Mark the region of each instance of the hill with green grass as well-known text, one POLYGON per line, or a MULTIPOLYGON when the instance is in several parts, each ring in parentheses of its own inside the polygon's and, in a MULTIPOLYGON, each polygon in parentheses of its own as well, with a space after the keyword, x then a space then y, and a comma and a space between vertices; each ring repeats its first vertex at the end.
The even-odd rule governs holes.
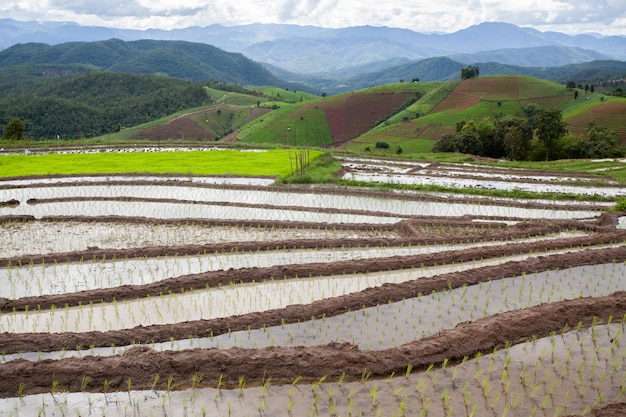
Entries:
MULTIPOLYGON (((98 141, 151 141, 160 143, 165 141, 176 142, 192 141, 197 143, 223 141, 231 142, 236 140, 235 135, 243 125, 255 121, 264 120, 265 116, 272 119, 283 110, 291 108, 296 103, 302 103, 312 100, 318 99, 318 97, 302 91, 285 89, 269 86, 261 86, 248 89, 228 84, 218 83, 209 83, 204 87, 204 92, 208 97, 208 101, 201 106, 184 110, 141 124, 129 127, 93 140, 98 141)), ((285 143, 278 140, 266 140, 267 143, 285 143)))
MULTIPOLYGON (((276 146, 314 146, 346 149, 357 152, 367 151, 383 155, 402 152, 411 154, 430 152, 433 145, 442 135, 455 132, 460 121, 493 122, 513 117, 527 120, 532 109, 557 109, 561 111, 571 133, 584 137, 591 122, 617 132, 622 143, 626 143, 626 98, 612 97, 585 89, 568 88, 562 84, 528 76, 500 75, 441 82, 405 82, 377 86, 331 96, 316 96, 299 90, 265 86, 246 89, 234 85, 215 83, 202 85, 152 76, 132 76, 154 78, 118 81, 122 85, 128 85, 130 97, 138 91, 150 90, 157 91, 154 82, 165 80, 187 88, 199 88, 198 101, 133 126, 106 134, 106 141, 155 141, 238 142, 276 146)), ((95 73, 76 78, 63 79, 53 92, 59 100, 78 100, 88 109, 96 108, 98 102, 106 101, 110 107, 120 93, 107 92, 99 73, 95 73)), ((115 78, 131 75, 109 73, 108 86, 116 86, 115 78)), ((117 101, 125 109, 133 108, 131 99, 117 101)), ((85 112, 85 118, 97 116, 97 112, 89 113, 85 112)), ((46 115, 46 109, 40 106, 39 112, 46 115)), ((181 90, 179 98, 189 95, 181 90)))
POLYGON ((501 120, 510 117, 527 118, 528 108, 560 109, 572 133, 583 137, 590 122, 615 130, 626 143, 626 128, 623 116, 626 112, 626 99, 609 97, 602 94, 567 88, 561 84, 533 77, 508 75, 480 77, 461 81, 433 82, 408 82, 383 85, 327 97, 320 97, 296 91, 267 87, 255 88, 256 95, 207 89, 214 101, 209 108, 175 119, 181 127, 172 130, 172 121, 161 123, 157 129, 163 132, 169 126, 169 134, 133 134, 135 138, 192 138, 190 126, 192 122, 206 132, 213 129, 213 134, 198 134, 198 139, 224 140, 284 146, 301 146, 306 145, 347 149, 358 152, 367 151, 383 154, 394 154, 400 147, 403 153, 429 153, 436 140, 446 133, 454 133, 459 122, 472 120, 476 122, 501 120), (187 134, 183 134, 182 120, 187 122, 187 134), (389 147, 378 147, 382 142, 389 147))
POLYGON ((367 132, 419 98, 425 89, 418 83, 400 83, 369 88, 355 92, 320 98, 308 102, 283 105, 269 114, 242 127, 241 132, 236 136, 240 140, 251 143, 279 143, 287 145, 341 146, 367 132))
POLYGON ((478 122, 484 119, 495 120, 511 117, 525 118, 528 105, 546 109, 556 108, 562 111, 571 133, 583 136, 590 121, 613 129, 619 134, 622 143, 626 143, 626 98, 606 98, 602 93, 592 93, 579 89, 577 98, 575 89, 570 89, 561 84, 527 76, 488 76, 459 81, 440 83, 423 83, 427 91, 414 103, 382 125, 365 133, 348 144, 348 148, 359 152, 367 148, 374 149, 377 142, 385 142, 391 145, 390 150, 400 145, 404 151, 415 152, 427 152, 435 141, 445 133, 454 133, 458 122, 473 120, 478 122))

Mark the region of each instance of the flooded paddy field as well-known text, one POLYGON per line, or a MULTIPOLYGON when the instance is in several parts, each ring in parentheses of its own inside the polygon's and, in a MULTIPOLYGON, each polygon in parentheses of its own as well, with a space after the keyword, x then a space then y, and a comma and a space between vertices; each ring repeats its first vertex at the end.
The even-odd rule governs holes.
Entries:
MULTIPOLYGON (((626 233, 619 226, 621 213, 606 213, 607 203, 477 198, 467 196, 315 187, 275 186, 264 180, 210 177, 92 177, 23 179, 0 182, 0 273, 0 415, 142 416, 146 415, 241 416, 379 415, 384 416, 573 415, 621 407, 626 389, 624 324, 626 319, 626 233)), ((597 194, 593 186, 621 196, 622 188, 614 183, 601 184, 594 175, 570 178, 554 173, 502 172, 472 173, 472 166, 444 166, 445 177, 524 184, 558 184, 588 194, 597 194)), ((421 162, 376 162, 376 169, 378 175, 431 175, 436 167, 421 162)), ((357 158, 344 161, 346 168, 363 171, 366 164, 357 158)))
POLYGON ((421 185, 435 185, 458 188, 466 188, 553 193, 579 194, 617 197, 626 195, 626 189, 618 184, 616 180, 600 175, 546 172, 521 169, 510 169, 483 167, 472 164, 421 163, 411 162, 394 162, 364 158, 349 157, 342 160, 343 172, 343 178, 349 180, 368 182, 421 185))

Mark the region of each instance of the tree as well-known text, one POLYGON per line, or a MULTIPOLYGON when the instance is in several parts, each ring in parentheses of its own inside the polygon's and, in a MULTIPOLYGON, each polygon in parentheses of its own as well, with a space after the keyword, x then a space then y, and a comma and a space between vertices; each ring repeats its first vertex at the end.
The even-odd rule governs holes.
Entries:
POLYGON ((3 140, 12 141, 20 141, 24 139, 25 124, 22 120, 18 118, 14 118, 4 126, 3 131, 3 140))
POLYGON ((432 148, 432 152, 454 152, 454 147, 455 135, 448 133, 446 133, 439 138, 435 143, 432 148))
POLYGON ((504 149, 504 155, 511 160, 524 160, 531 147, 533 136, 533 129, 528 123, 519 119, 512 118, 499 121, 493 131, 493 135, 497 142, 501 142, 504 149))
POLYGON ((482 155, 484 150, 483 145, 476 123, 472 120, 471 120, 464 124, 460 131, 455 136, 453 143, 454 152, 476 155, 482 155))
POLYGON ((606 127, 601 127, 592 122, 587 129, 588 145, 588 156, 592 158, 603 158, 615 156, 616 150, 619 144, 619 137, 615 131, 606 127))
POLYGON ((558 109, 541 109, 537 114, 535 119, 536 125, 536 131, 538 139, 542 142, 546 149, 546 160, 550 160, 550 154, 557 140, 567 133, 567 124, 563 119, 562 112, 558 109))
POLYGON ((528 120, 528 123, 534 128, 536 128, 536 124, 535 119, 537 114, 540 110, 539 106, 535 103, 530 103, 522 107, 525 113, 528 120))
POLYGON ((474 78, 479 76, 479 67, 471 65, 468 65, 470 66, 461 69, 461 79, 465 79, 474 78))
POLYGON ((571 134, 566 134, 557 140, 555 147, 555 152, 553 156, 558 159, 579 159, 588 157, 588 150, 587 152, 588 142, 579 136, 571 134))

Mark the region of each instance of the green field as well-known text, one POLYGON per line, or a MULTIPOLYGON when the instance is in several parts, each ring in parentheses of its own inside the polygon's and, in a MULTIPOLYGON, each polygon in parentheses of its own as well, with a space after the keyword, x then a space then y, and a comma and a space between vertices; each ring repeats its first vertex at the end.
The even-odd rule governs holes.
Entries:
MULTIPOLYGON (((206 131, 214 132, 215 140, 234 131, 238 140, 247 143, 293 146, 343 147, 352 152, 360 152, 369 149, 374 150, 376 142, 387 142, 390 146, 387 150, 375 150, 384 154, 394 154, 400 146, 405 154, 429 152, 434 142, 445 133, 453 133, 458 122, 465 120, 481 121, 485 119, 494 120, 509 117, 525 117, 524 106, 533 104, 540 108, 557 108, 562 111, 571 133, 584 137, 588 123, 593 122, 616 131, 622 142, 626 144, 626 127, 624 120, 626 99, 606 98, 600 93, 586 93, 582 89, 575 100, 575 89, 568 89, 562 84, 531 77, 503 75, 483 77, 468 80, 432 83, 400 83, 376 86, 335 96, 321 97, 303 92, 266 86, 255 87, 258 96, 207 88, 212 100, 211 106, 187 110, 140 126, 123 128, 120 132, 81 141, 85 144, 92 144, 136 141, 132 136, 145 129, 166 124, 176 116, 187 114, 189 119, 206 131), (416 102, 400 109, 401 103, 413 96, 416 102), (250 113, 260 107, 272 111, 264 114, 250 113)), ((185 135, 189 141, 195 138, 185 135)))
MULTIPOLYGON (((280 150, 272 150, 253 152, 230 150, 218 150, 220 151, 160 152, 104 153, 86 154, 68 154, 16 155, 0 156, 0 177, 8 177, 65 174, 118 174, 123 173, 156 174, 207 175, 226 175, 287 177, 291 175, 291 159, 294 151, 280 150)), ((310 154, 311 161, 320 157, 322 152, 312 150, 310 154)))
POLYGON ((238 139, 251 143, 270 143, 294 146, 308 145, 313 146, 322 146, 332 144, 332 136, 323 111, 319 109, 302 109, 296 105, 284 104, 281 107, 262 117, 258 118, 242 127, 238 139))
MULTIPOLYGON (((584 133, 584 129, 577 128, 581 124, 587 125, 591 114, 587 99, 598 101, 601 94, 585 94, 579 91, 579 98, 575 100, 574 91, 558 83, 525 76, 503 76, 480 77, 472 79, 447 83, 424 83, 424 87, 431 87, 418 101, 403 111, 392 117, 383 125, 376 128, 355 139, 348 145, 348 149, 355 151, 374 146, 376 142, 383 141, 388 142, 394 148, 399 145, 407 152, 421 152, 445 133, 454 133, 457 122, 472 120, 479 122, 484 119, 494 120, 509 117, 525 117, 523 106, 534 103, 541 108, 559 108, 565 112, 565 117, 575 121, 573 116, 583 114, 579 116, 582 121, 572 127, 575 134, 584 133)), ((608 120, 598 115, 594 118, 600 119, 621 134, 623 121, 608 120)), ((609 114, 616 114, 620 112, 612 109, 609 114)))
POLYGON ((301 91, 293 90, 286 90, 282 88, 269 86, 263 86, 259 87, 255 87, 254 89, 261 92, 264 96, 281 101, 291 103, 295 103, 319 99, 319 97, 309 93, 301 91))

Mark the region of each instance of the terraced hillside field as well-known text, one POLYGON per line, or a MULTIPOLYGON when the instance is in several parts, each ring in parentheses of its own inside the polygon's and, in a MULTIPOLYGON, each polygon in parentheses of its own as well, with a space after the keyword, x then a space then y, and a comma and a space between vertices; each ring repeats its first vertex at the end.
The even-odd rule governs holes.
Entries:
POLYGON ((617 101, 612 100, 601 102, 602 95, 595 93, 585 93, 581 89, 576 100, 574 90, 557 83, 531 77, 502 75, 481 77, 465 80, 455 84, 437 86, 434 90, 440 100, 425 112, 410 113, 409 110, 421 108, 419 101, 404 113, 406 117, 402 122, 392 124, 386 127, 373 130, 361 136, 350 144, 350 149, 362 151, 367 146, 372 147, 376 142, 383 141, 393 145, 397 145, 410 152, 428 152, 433 143, 446 133, 454 133, 457 123, 464 120, 480 121, 486 119, 493 120, 506 117, 526 117, 524 107, 532 104, 545 109, 557 108, 562 110, 572 133, 584 136, 589 121, 595 121, 598 125, 608 127, 616 131, 622 140, 626 140, 623 131, 624 120, 617 101))
POLYGON ((568 124, 568 130, 573 133, 581 136, 585 135, 590 123, 594 123, 599 126, 606 127, 616 132, 622 143, 626 143, 626 99, 617 98, 613 98, 605 101, 594 100, 583 106, 578 107, 564 114, 565 119, 568 124))
MULTIPOLYGON (((0 415, 28 415, 349 416, 363 415, 400 416, 513 416, 582 414, 594 409, 623 414, 626 388, 626 246, 621 213, 607 213, 608 202, 477 198, 458 195, 326 187, 274 186, 268 178, 95 175, 91 176, 11 178, 0 181, 0 289, 0 415)), ((466 178, 486 184, 496 176, 521 184, 546 183, 608 189, 621 196, 625 189, 614 183, 600 184, 596 177, 516 170, 507 173, 462 165, 441 167, 427 163, 343 159, 345 173, 466 178)))

